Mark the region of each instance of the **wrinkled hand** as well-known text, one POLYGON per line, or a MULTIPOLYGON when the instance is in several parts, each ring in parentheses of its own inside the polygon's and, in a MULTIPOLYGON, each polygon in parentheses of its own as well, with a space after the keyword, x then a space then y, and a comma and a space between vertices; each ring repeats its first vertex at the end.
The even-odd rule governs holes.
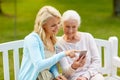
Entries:
POLYGON ((66 80, 68 79, 63 76, 63 75, 59 75, 56 79, 57 80, 66 80))
POLYGON ((80 67, 83 67, 86 61, 86 56, 82 56, 82 57, 77 58, 79 59, 74 60, 73 65, 72 63, 71 67, 76 70, 77 69, 80 67))
POLYGON ((81 51, 79 50, 69 50, 65 52, 66 56, 69 56, 71 58, 75 57, 75 53, 79 53, 81 51))
POLYGON ((85 77, 79 77, 75 80, 89 80, 85 77))

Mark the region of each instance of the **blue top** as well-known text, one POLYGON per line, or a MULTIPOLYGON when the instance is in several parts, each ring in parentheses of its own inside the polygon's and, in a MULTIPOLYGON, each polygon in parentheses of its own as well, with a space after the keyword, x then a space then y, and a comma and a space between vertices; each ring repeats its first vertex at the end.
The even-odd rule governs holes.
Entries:
POLYGON ((38 34, 34 32, 31 33, 27 36, 25 37, 24 42, 23 56, 20 70, 18 76, 18 80, 36 80, 37 77, 39 73, 40 72, 46 69, 50 68, 50 72, 55 76, 53 77, 57 77, 59 75, 57 69, 56 65, 55 65, 59 60, 65 56, 65 53, 63 52, 58 53, 60 54, 55 54, 55 55, 49 58, 45 59, 44 50, 44 45, 38 34))

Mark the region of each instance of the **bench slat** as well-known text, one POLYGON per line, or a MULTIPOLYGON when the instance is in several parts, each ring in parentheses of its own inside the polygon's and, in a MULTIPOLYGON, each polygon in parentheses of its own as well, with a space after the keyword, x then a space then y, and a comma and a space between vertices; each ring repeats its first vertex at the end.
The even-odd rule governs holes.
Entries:
POLYGON ((19 70, 19 50, 17 49, 12 50, 15 51, 13 53, 14 65, 14 70, 15 76, 15 80, 17 80, 17 78, 19 70))
POLYGON ((9 62, 8 57, 8 53, 5 49, 5 51, 3 51, 3 62, 4 74, 4 80, 10 80, 10 76, 9 67, 9 62))

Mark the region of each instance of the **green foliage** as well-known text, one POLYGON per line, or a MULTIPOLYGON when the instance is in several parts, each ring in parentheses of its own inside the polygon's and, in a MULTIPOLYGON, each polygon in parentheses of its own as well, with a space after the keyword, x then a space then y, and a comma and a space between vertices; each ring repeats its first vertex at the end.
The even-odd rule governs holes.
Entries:
POLYGON ((14 3, 16 1, 14 0, 0 0, 3 4, 4 2, 7 3, 11 2, 14 3))
MULTIPOLYGON (((46 5, 50 5, 56 7, 61 13, 61 14, 65 11, 69 9, 73 9, 77 11, 80 14, 81 18, 82 21, 81 26, 79 29, 79 31, 85 32, 89 32, 96 38, 108 39, 111 36, 117 36, 120 42, 120 17, 114 17, 112 16, 113 12, 113 5, 112 0, 17 0, 16 8, 15 7, 14 0, 8 0, 11 2, 6 2, 2 4, 2 8, 4 11, 4 12, 12 15, 16 15, 16 17, 10 17, 0 16, 0 43, 1 43, 14 40, 22 39, 33 30, 34 22, 36 15, 38 11, 42 6, 46 5), (16 11, 14 10, 16 9, 16 11)), ((3 74, 2 61, 1 52, 0 54, 0 80, 3 80, 3 74)), ((62 29, 61 29, 58 34, 58 35, 62 35, 63 34, 62 29)), ((12 76, 10 80, 14 80, 12 76)), ((10 63, 12 60, 13 59, 10 59, 10 63)), ((119 43, 119 48, 120 48, 120 44, 119 43)), ((120 75, 120 70, 119 73, 120 75)), ((120 49, 119 50, 120 53, 120 49)), ((11 68, 12 70, 12 67, 11 68)))

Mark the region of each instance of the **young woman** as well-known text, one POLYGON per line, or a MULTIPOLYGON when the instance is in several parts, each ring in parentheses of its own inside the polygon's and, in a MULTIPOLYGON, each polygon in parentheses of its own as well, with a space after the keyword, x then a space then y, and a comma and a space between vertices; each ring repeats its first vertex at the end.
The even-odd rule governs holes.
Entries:
POLYGON ((23 52, 24 50, 21 66, 18 77, 19 76, 18 80, 49 80, 53 80, 55 78, 57 79, 62 78, 58 73, 57 69, 55 64, 62 58, 66 56, 74 57, 75 55, 74 53, 78 51, 76 50, 70 50, 61 52, 58 54, 57 55, 55 50, 56 38, 56 34, 58 31, 60 24, 61 19, 61 15, 58 10, 51 6, 43 6, 39 11, 36 17, 34 28, 33 32, 26 36, 24 40, 24 47, 23 52))

